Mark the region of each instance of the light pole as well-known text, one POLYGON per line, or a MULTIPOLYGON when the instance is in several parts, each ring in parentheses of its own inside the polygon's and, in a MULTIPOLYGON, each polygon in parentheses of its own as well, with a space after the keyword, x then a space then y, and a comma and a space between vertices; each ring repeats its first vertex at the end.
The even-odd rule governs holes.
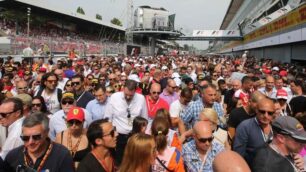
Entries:
POLYGON ((29 6, 27 9, 27 21, 28 19, 27 24, 27 34, 28 40, 29 38, 30 34, 29 36, 30 32, 30 19, 31 9, 29 6))

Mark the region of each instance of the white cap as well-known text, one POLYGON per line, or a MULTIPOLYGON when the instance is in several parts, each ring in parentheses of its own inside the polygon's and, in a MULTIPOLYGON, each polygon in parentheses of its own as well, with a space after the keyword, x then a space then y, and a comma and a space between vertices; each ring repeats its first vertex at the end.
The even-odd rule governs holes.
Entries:
POLYGON ((150 66, 150 70, 151 69, 157 66, 156 64, 151 64, 150 66))
POLYGON ((167 70, 169 68, 166 66, 162 66, 161 70, 167 70))
POLYGON ((133 74, 129 75, 128 78, 129 80, 133 80, 137 82, 140 82, 140 80, 138 76, 139 75, 133 74))
POLYGON ((180 75, 176 72, 174 72, 171 77, 174 78, 180 78, 180 75))
POLYGON ((134 67, 140 67, 142 65, 138 64, 135 64, 134 67))
POLYGON ((272 68, 272 72, 274 70, 275 71, 279 71, 279 67, 276 66, 272 68))

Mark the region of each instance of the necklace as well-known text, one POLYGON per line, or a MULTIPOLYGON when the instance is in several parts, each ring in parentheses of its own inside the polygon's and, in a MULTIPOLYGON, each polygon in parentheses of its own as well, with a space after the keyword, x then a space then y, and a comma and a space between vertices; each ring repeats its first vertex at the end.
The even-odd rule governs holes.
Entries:
POLYGON ((114 168, 114 161, 112 157, 110 157, 111 165, 110 169, 109 167, 108 169, 105 161, 106 160, 98 158, 98 155, 93 151, 90 152, 94 155, 94 156, 99 162, 101 165, 105 170, 106 172, 110 171, 108 172, 112 172, 114 168))
POLYGON ((71 133, 72 132, 68 131, 67 144, 68 142, 68 149, 70 152, 72 156, 73 157, 74 157, 76 152, 77 152, 79 144, 80 144, 83 134, 81 134, 80 138, 79 136, 77 142, 73 147, 72 144, 72 138, 71 133))
MULTIPOLYGON (((48 157, 51 152, 53 145, 53 143, 51 142, 44 156, 37 169, 37 172, 40 172, 48 157)), ((29 165, 31 161, 30 157, 27 156, 25 152, 24 157, 24 161, 27 167, 28 165, 29 167, 29 165)), ((26 153, 26 150, 25 151, 26 153)))

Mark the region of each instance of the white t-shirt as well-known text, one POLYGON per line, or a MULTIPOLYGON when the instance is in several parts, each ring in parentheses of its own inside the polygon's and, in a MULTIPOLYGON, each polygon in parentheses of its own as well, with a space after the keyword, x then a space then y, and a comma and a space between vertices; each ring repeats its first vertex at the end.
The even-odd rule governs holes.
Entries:
POLYGON ((56 90, 50 95, 47 95, 44 89, 41 95, 44 98, 45 102, 46 105, 48 110, 53 114, 58 111, 60 110, 60 102, 58 100, 58 96, 57 98, 58 92, 57 94, 58 89, 54 89, 56 90))
POLYGON ((182 112, 186 107, 186 106, 180 103, 179 99, 177 100, 176 100, 172 103, 171 103, 169 111, 170 115, 170 117, 177 118, 175 117, 180 117, 180 115, 182 112))

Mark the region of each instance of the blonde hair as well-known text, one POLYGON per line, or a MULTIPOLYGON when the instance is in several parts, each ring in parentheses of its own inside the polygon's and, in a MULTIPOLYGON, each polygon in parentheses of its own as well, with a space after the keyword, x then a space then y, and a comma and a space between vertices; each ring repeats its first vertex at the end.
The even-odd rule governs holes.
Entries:
POLYGON ((141 169, 141 171, 149 171, 149 170, 151 163, 151 159, 154 153, 154 151, 152 151, 156 148, 154 147, 155 143, 153 136, 141 133, 139 133, 131 136, 128 141, 125 149, 123 158, 119 171, 122 172, 133 172, 138 170, 136 169, 141 169))
POLYGON ((199 118, 202 122, 204 120, 208 120, 216 125, 218 125, 219 124, 218 115, 216 111, 214 109, 210 108, 205 108, 200 112, 199 117, 199 118))

